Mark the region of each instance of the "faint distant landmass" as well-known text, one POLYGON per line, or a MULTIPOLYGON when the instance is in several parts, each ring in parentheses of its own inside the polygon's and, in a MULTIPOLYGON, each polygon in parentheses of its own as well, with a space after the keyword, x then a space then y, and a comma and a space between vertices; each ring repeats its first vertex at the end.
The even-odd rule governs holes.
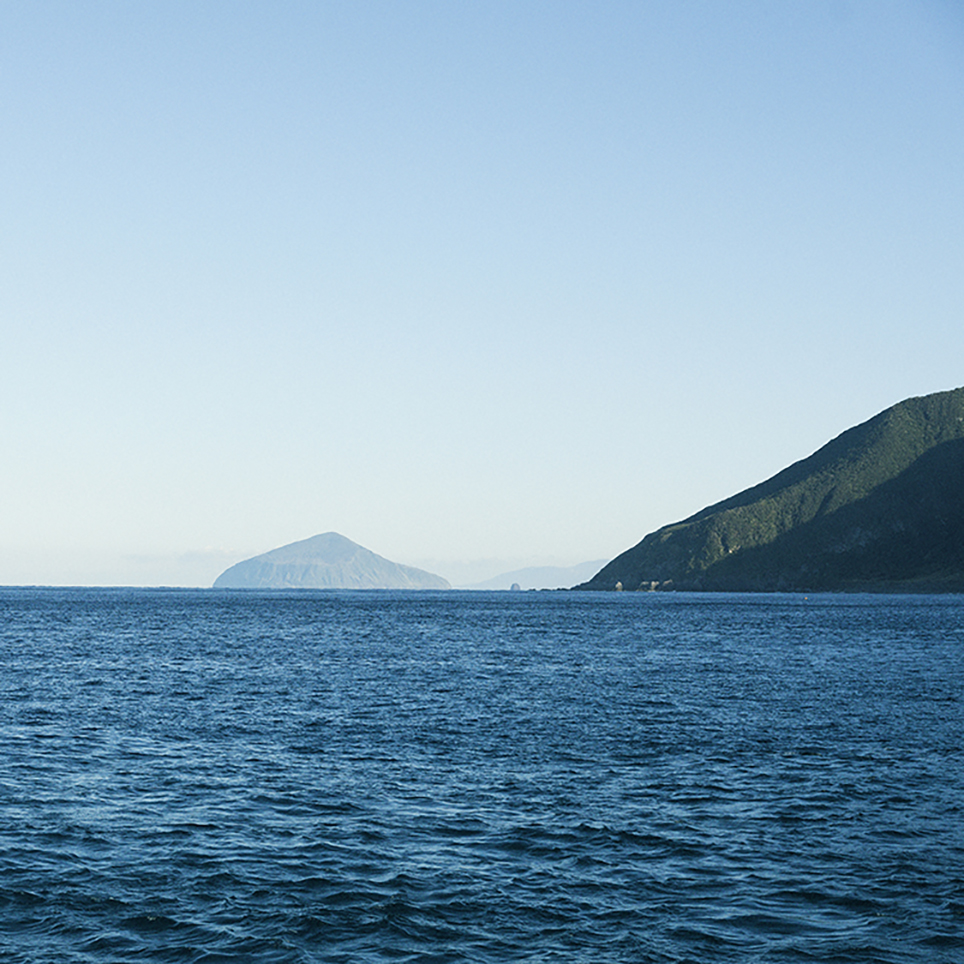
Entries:
POLYGON ((525 568, 504 573, 482 582, 459 587, 474 590, 508 590, 514 588, 525 590, 530 589, 556 589, 567 588, 590 579, 608 560, 596 560, 569 567, 560 567, 550 566, 525 568))
POLYGON ((231 566, 214 581, 214 588, 248 589, 384 589, 447 590, 452 588, 444 578, 419 569, 394 563, 334 532, 328 532, 278 548, 231 566))

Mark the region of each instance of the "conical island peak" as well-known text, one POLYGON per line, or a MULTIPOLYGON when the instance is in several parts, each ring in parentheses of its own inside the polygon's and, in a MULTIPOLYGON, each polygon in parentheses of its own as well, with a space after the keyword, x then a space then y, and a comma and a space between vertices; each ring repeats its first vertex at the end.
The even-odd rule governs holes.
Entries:
POLYGON ((339 533, 328 532, 283 546, 233 565, 215 580, 213 588, 248 589, 385 589, 446 590, 452 588, 446 579, 416 568, 395 563, 355 543, 339 533))

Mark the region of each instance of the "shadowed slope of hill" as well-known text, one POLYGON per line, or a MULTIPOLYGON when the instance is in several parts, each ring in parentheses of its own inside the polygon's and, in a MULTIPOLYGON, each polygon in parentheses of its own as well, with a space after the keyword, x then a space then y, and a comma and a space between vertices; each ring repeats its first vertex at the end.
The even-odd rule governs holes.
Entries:
POLYGON ((273 550, 232 566, 217 578, 213 588, 262 589, 305 588, 326 589, 451 589, 449 583, 443 578, 416 568, 396 564, 358 545, 337 533, 329 532, 273 550))
POLYGON ((837 437, 808 458, 794 464, 768 480, 679 522, 655 531, 607 565, 580 589, 644 588, 722 590, 910 589, 964 592, 964 388, 901 402, 837 437))

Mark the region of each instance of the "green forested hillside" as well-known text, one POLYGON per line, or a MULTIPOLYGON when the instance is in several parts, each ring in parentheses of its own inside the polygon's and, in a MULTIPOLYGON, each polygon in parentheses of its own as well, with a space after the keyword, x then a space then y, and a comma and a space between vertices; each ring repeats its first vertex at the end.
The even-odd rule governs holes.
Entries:
POLYGON ((837 437, 808 458, 794 464, 763 483, 653 533, 607 565, 580 589, 628 589, 777 590, 881 590, 964 591, 964 392, 963 388, 904 401, 837 437))

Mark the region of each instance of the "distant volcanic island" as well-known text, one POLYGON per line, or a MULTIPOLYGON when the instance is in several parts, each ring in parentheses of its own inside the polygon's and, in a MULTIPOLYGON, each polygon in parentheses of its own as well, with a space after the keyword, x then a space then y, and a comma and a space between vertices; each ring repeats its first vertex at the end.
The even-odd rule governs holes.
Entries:
POLYGON ((964 592, 964 387, 950 391, 905 400, 835 438, 808 458, 795 463, 768 480, 653 533, 606 565, 578 590, 964 592))
POLYGON ((215 589, 376 589, 447 590, 452 588, 444 578, 419 569, 394 563, 334 532, 328 532, 278 548, 231 566, 214 581, 215 589))

